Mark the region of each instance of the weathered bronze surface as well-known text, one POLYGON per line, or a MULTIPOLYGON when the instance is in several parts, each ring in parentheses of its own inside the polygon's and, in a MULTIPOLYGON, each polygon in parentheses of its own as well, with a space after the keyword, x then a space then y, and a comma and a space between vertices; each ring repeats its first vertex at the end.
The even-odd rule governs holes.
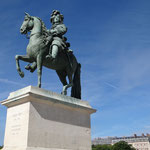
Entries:
POLYGON ((25 18, 22 25, 20 29, 21 34, 26 34, 29 39, 29 43, 27 46, 27 55, 17 55, 15 56, 16 62, 16 67, 18 72, 21 77, 24 77, 24 73, 22 72, 20 67, 19 60, 21 60, 29 63, 25 68, 25 69, 31 71, 29 72, 34 72, 37 68, 38 78, 38 86, 40 89, 41 85, 42 67, 44 66, 48 68, 56 70, 57 75, 58 75, 61 82, 62 82, 63 86, 62 94, 66 95, 67 93, 67 89, 72 86, 71 92, 71 96, 77 98, 81 99, 81 94, 80 75, 80 71, 81 65, 77 62, 76 58, 73 53, 69 48, 70 44, 67 42, 67 38, 63 36, 67 31, 66 27, 63 23, 63 16, 59 11, 55 10, 54 10, 51 15, 50 22, 51 20, 52 25, 51 29, 47 30, 43 22, 40 18, 32 16, 31 16, 27 13, 25 13, 25 18), (67 83, 66 77, 68 77, 69 83, 67 83), (28 32, 31 32, 29 36, 28 32))

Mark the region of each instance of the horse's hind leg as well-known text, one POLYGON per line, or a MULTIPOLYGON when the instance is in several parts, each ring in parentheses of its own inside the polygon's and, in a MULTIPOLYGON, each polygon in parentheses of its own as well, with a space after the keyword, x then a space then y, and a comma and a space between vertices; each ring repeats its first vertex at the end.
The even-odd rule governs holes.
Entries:
POLYGON ((37 59, 37 66, 38 80, 38 87, 41 88, 41 82, 42 70, 43 58, 41 54, 38 54, 37 59))
POLYGON ((67 75, 69 80, 69 84, 68 84, 63 87, 63 91, 67 91, 67 89, 73 86, 72 74, 70 73, 67 75))
POLYGON ((30 57, 26 55, 17 55, 15 56, 16 62, 16 67, 19 74, 23 79, 24 75, 24 72, 21 71, 19 60, 24 60, 22 61, 30 62, 31 64, 32 61, 30 57))
POLYGON ((65 70, 63 71, 66 73, 65 76, 65 80, 66 80, 66 76, 68 76, 69 81, 69 85, 67 82, 64 84, 62 85, 64 85, 63 88, 62 94, 66 95, 67 95, 67 89, 73 86, 72 73, 72 69, 71 71, 70 66, 67 66, 69 67, 65 70), (65 93, 66 94, 64 94, 64 93, 65 93))
POLYGON ((64 87, 66 87, 67 86, 66 73, 64 70, 56 70, 56 72, 58 75, 60 80, 63 85, 63 89, 61 93, 61 94, 66 95, 67 95, 67 89, 66 91, 64 87))
POLYGON ((73 77, 72 79, 73 72, 71 67, 69 65, 66 69, 67 74, 69 82, 69 84, 65 87, 65 91, 66 90, 71 87, 73 86, 73 77))

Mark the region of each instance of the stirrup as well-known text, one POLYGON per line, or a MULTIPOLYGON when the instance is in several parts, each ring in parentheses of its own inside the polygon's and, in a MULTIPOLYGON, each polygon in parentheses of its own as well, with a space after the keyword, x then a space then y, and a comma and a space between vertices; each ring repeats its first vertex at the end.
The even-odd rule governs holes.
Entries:
POLYGON ((49 55, 46 55, 46 58, 52 58, 51 54, 47 54, 49 55))

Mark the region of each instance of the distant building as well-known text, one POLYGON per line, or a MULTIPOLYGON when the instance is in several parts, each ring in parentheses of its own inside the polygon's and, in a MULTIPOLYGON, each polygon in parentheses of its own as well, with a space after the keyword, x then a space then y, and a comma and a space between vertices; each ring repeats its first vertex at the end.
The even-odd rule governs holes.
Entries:
POLYGON ((124 137, 115 137, 99 138, 95 138, 92 142, 93 145, 102 145, 107 144, 112 145, 120 141, 124 141, 128 143, 129 144, 130 144, 135 148, 137 149, 135 150, 150 150, 150 134, 144 135, 143 133, 141 136, 137 136, 135 133, 134 136, 124 137))
POLYGON ((93 145, 105 145, 103 144, 111 145, 112 144, 112 140, 115 140, 115 137, 108 137, 106 138, 95 138, 92 142, 93 145))

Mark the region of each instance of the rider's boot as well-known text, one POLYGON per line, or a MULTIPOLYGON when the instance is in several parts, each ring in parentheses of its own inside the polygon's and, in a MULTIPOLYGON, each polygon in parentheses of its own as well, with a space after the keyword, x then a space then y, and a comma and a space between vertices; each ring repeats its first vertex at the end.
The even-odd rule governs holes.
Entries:
POLYGON ((50 61, 54 62, 55 58, 52 58, 54 57, 50 54, 48 54, 47 56, 46 54, 46 59, 50 60, 50 61))
POLYGON ((49 49, 49 53, 46 57, 47 59, 56 60, 58 52, 58 46, 57 45, 53 45, 52 48, 51 54, 49 49))

